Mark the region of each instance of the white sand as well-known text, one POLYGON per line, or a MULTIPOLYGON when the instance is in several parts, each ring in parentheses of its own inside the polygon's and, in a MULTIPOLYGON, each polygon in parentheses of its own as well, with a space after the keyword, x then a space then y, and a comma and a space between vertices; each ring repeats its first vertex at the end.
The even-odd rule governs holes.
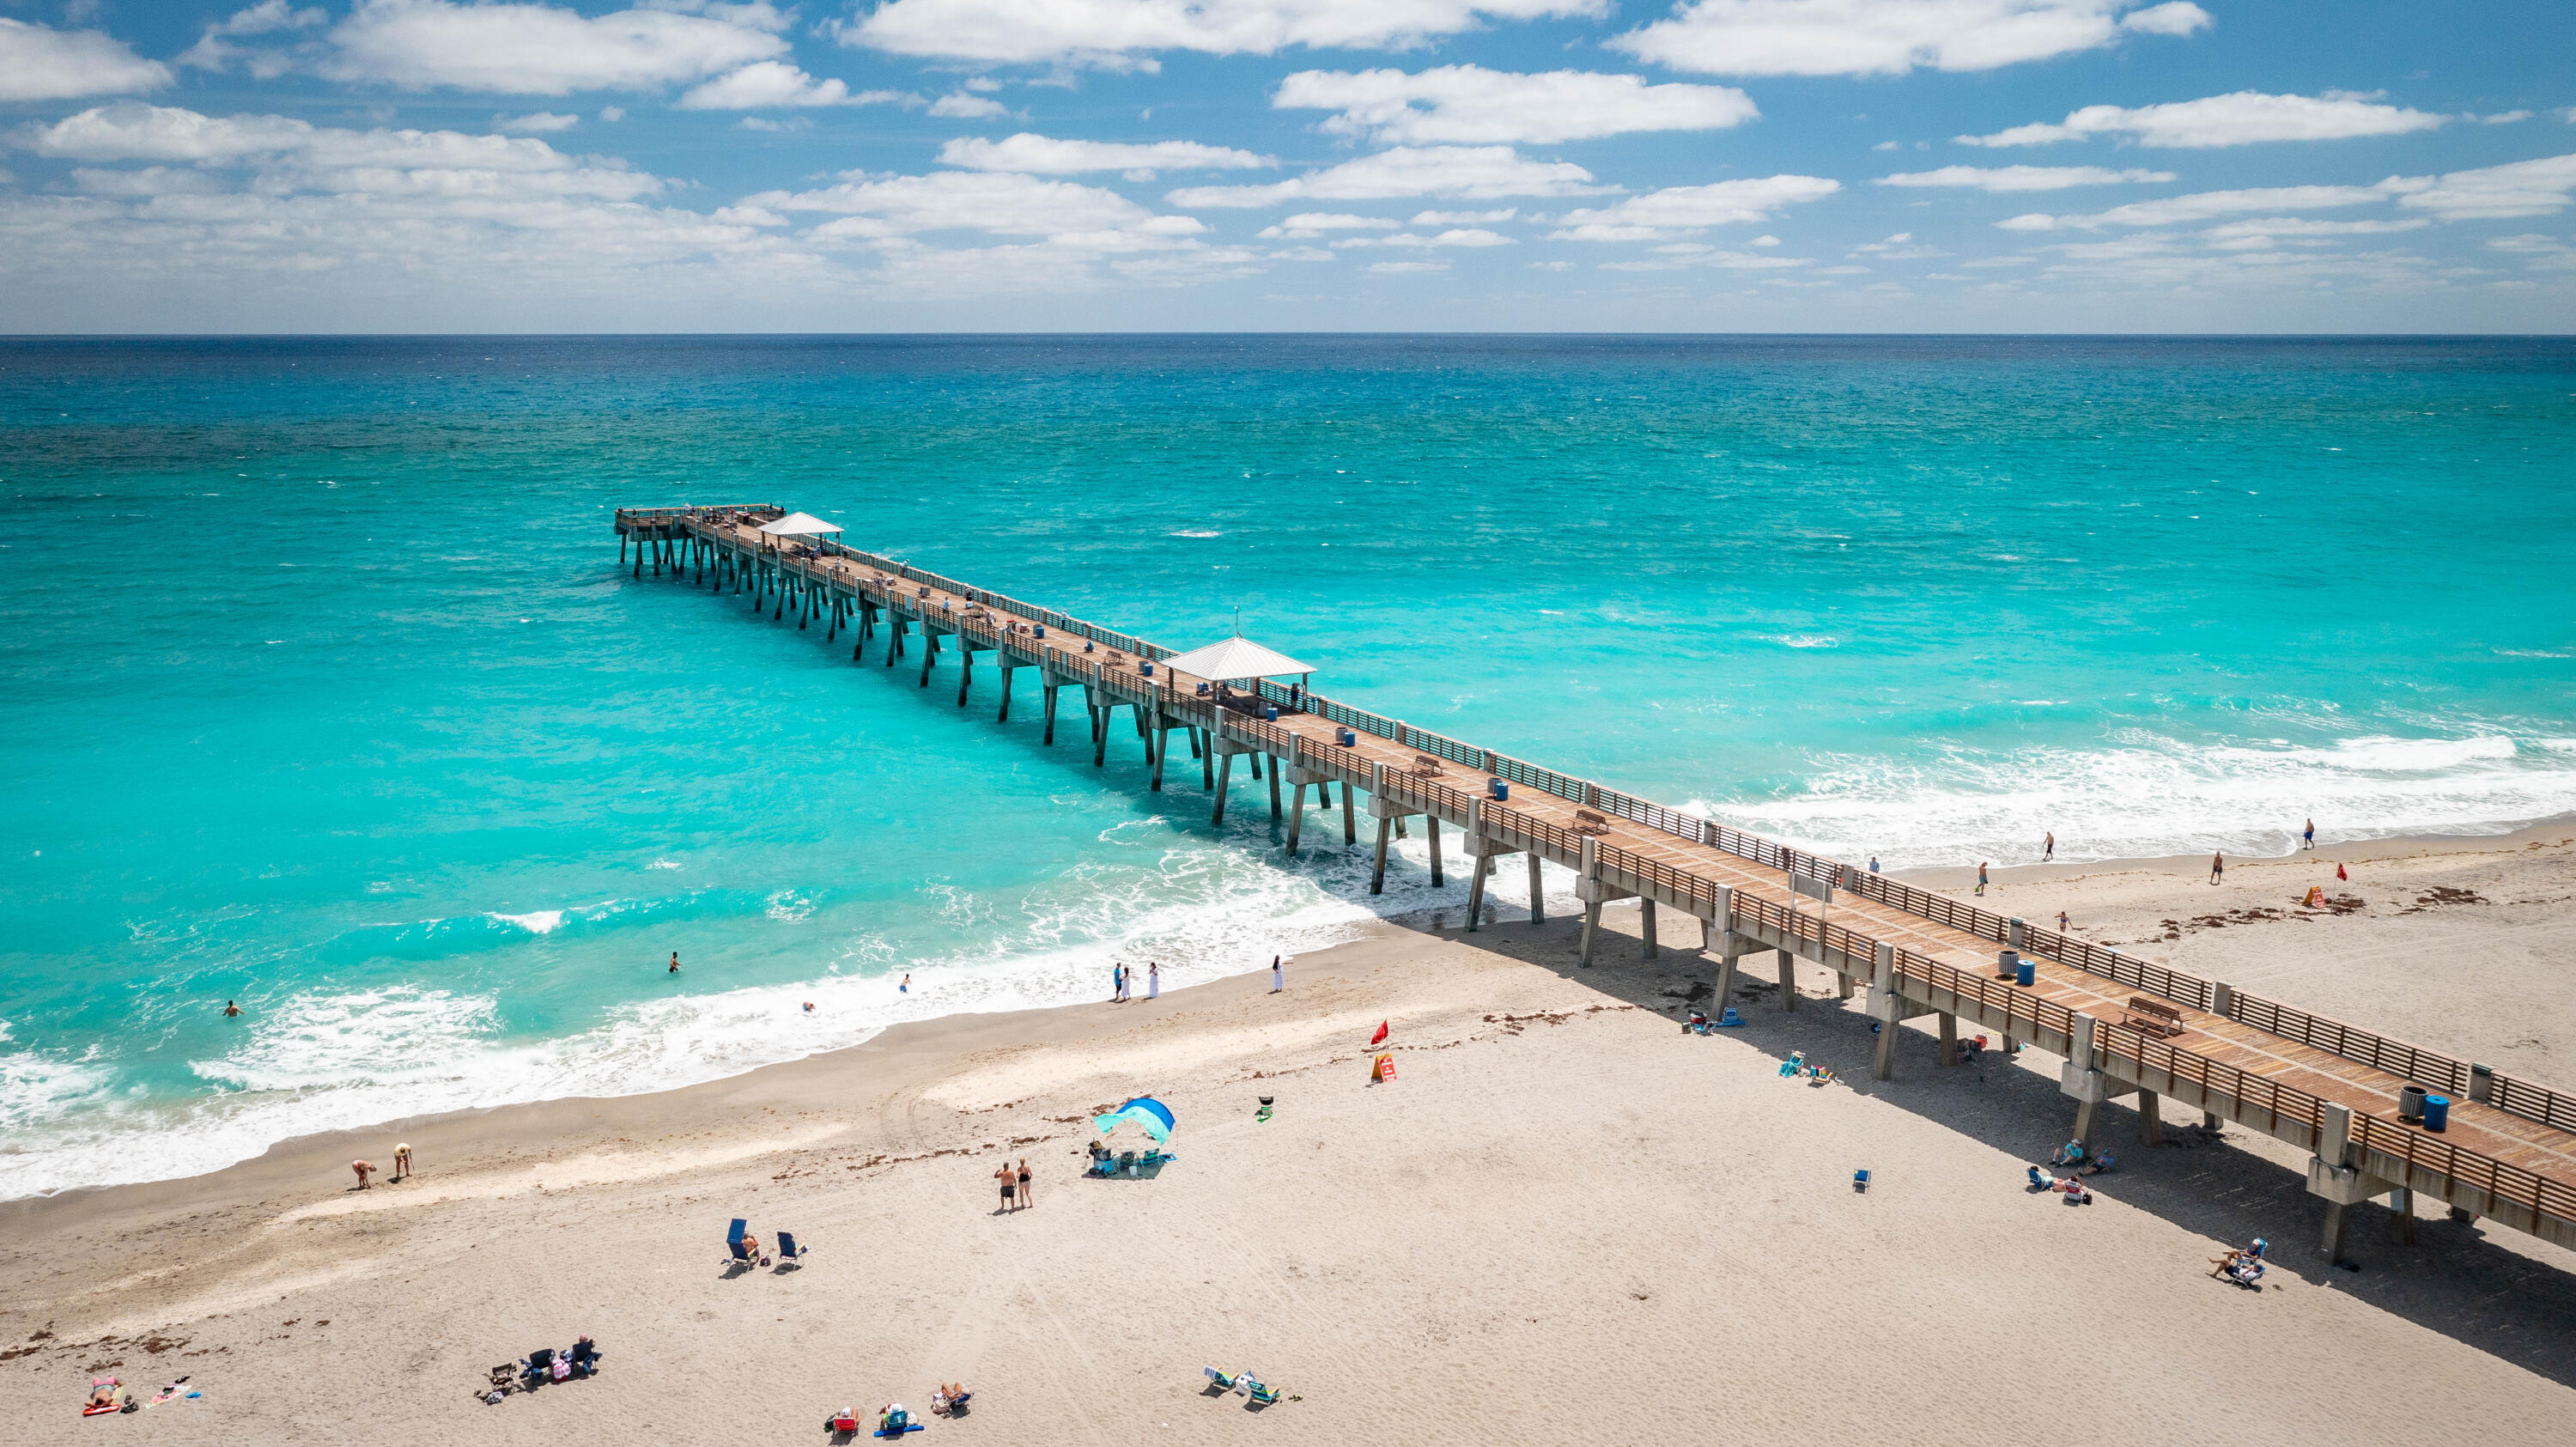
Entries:
MULTIPOLYGON (((1792 1017, 1748 987, 1749 1030, 1693 1039, 1651 1007, 1708 969, 1673 921, 1656 970, 1627 942, 1586 973, 1563 922, 1458 934, 1398 931, 1303 961, 1281 997, 1258 975, 1133 1004, 937 1022, 846 1052, 662 1096, 524 1107, 298 1143, 214 1176, 11 1206, 0 1268, 0 1350, 8 1441, 542 1443, 579 1437, 716 1444, 818 1441, 827 1411, 900 1399, 925 1414, 933 1381, 961 1378, 978 1393, 971 1418, 933 1424, 924 1443, 1364 1441, 1392 1444, 2081 1440, 2096 1443, 2565 1443, 2576 1400, 2576 1255, 2433 1217, 2401 1248, 2376 1209, 2356 1223, 2357 1277, 2314 1264, 2317 1207, 2276 1145, 2146 1150, 2118 1110, 2104 1132, 2128 1163, 2087 1209, 2024 1193, 2021 1171, 2067 1128, 2049 1057, 1941 1072, 1928 1037, 1909 1039, 1892 1084, 1867 1082, 1868 1024, 1821 992, 1792 1017), (1175 1108, 1179 1160, 1151 1182, 1080 1180, 1088 1113, 1141 1090, 1175 1108), (587 1331, 609 1352, 605 1374, 487 1406, 471 1397, 488 1366, 587 1331), (145 1391, 185 1371, 206 1399, 88 1423, 76 1408, 99 1363, 145 1391), (718 1264, 728 1216, 812 1246, 802 1270, 737 1275, 718 1264), (2258 1294, 2204 1276, 2219 1243, 2268 1234, 2281 1264, 2258 1294), (1202 1364, 1249 1370, 1300 1398, 1260 1413, 1203 1392, 1202 1364), (351 1155, 384 1161, 396 1136, 413 1141, 425 1174, 411 1185, 348 1191, 351 1155), (1034 1209, 996 1216, 992 1170, 1024 1153, 1039 1177, 1034 1209), (1775 1074, 1795 1047, 1860 1082, 1817 1089, 1775 1074), (1363 1041, 1392 1017, 1400 1079, 1371 1087, 1363 1041)), ((2370 863, 2372 914, 2183 931, 2176 959, 2314 1008, 2540 1073, 2571 1044, 2546 942, 2566 925, 2575 851, 2553 846, 2370 863), (2400 914, 2394 900, 2436 874, 2500 902, 2400 914)), ((2147 866, 1997 886, 2025 914, 2057 899, 2123 941, 2205 899, 2232 907, 2283 897, 2299 865, 2234 870, 2223 892, 2147 866)))

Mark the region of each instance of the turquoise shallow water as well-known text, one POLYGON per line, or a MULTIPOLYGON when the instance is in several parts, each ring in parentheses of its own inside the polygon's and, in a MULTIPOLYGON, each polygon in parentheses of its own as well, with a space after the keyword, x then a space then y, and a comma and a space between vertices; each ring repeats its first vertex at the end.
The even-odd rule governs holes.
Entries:
POLYGON ((1035 709, 996 728, 989 679, 961 713, 952 674, 929 689, 708 593, 620 571, 608 513, 618 503, 780 501, 845 522, 851 542, 1185 646, 1233 627, 1320 664, 1319 685, 1359 704, 1822 848, 1902 865, 2032 858, 2044 828, 2074 857, 2280 849, 2310 814, 2327 837, 2490 829, 2576 809, 2575 344, 2562 341, 1190 338, 0 342, 0 678, 0 1196, 209 1170, 289 1135, 438 1108, 672 1085, 858 1040, 900 1018, 1106 995, 1112 959, 1158 959, 1175 986, 1339 938, 1377 912, 1456 903, 1412 865, 1371 901, 1362 858, 1327 847, 1283 868, 1264 808, 1210 831, 1196 783, 1152 796, 1132 736, 1097 773, 1077 742, 1041 749, 1035 709))

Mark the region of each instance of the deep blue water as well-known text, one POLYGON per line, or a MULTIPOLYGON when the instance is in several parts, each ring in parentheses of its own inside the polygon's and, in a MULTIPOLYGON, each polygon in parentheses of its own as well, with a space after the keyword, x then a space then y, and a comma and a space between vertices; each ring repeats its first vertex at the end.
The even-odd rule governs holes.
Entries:
POLYGON ((1457 901, 1411 866, 1371 901, 1363 857, 1326 847, 1285 868, 1261 807, 1211 831, 1195 782, 1152 796, 1132 736, 1095 773, 1077 721, 1044 750, 1034 707, 997 728, 989 677, 971 703, 750 613, 738 601, 618 569, 615 505, 774 500, 844 522, 851 542, 1184 646, 1242 629, 1319 665, 1318 686, 1359 704, 1825 849, 1903 864, 2027 859, 2050 828, 2064 856, 2279 850, 2306 816, 2328 837, 2491 829, 2576 808, 2576 343, 2555 339, 1039 338, 0 341, 0 681, 0 1195, 207 1170, 288 1135, 449 1106, 653 1088, 853 1041, 901 1017, 1105 995, 1112 959, 1159 959, 1175 985, 1339 938, 1370 913, 1457 901))

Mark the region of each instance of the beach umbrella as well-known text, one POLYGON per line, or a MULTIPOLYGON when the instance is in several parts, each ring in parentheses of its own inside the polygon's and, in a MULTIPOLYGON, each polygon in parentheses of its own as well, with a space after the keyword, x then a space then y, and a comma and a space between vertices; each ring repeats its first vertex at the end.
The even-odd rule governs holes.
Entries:
POLYGON ((1122 1123, 1133 1123, 1143 1127, 1158 1145, 1167 1142, 1176 1121, 1170 1109, 1153 1098, 1140 1097, 1129 1100, 1115 1110, 1095 1117, 1093 1123, 1104 1136, 1110 1134, 1122 1123))

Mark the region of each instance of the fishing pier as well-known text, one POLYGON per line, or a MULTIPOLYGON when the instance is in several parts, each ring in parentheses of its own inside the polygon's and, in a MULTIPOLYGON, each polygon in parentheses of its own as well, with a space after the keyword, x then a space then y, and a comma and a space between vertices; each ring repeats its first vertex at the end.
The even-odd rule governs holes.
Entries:
POLYGON ((618 509, 622 565, 740 599, 774 619, 853 638, 852 662, 913 666, 923 688, 943 655, 952 658, 964 707, 978 666, 998 675, 999 717, 1008 720, 1016 678, 1039 689, 1046 743, 1054 744, 1061 698, 1079 699, 1095 766, 1104 765, 1118 712, 1125 709, 1158 792, 1191 763, 1221 822, 1238 758, 1266 791, 1292 857, 1315 810, 1354 848, 1364 816, 1373 835, 1372 893, 1382 889, 1391 834, 1424 831, 1433 885, 1445 884, 1444 831, 1468 877, 1468 929, 1476 929, 1503 866, 1521 856, 1531 917, 1542 918, 1541 860, 1575 872, 1585 965, 1596 956, 1603 905, 1632 899, 1643 913, 1643 952, 1656 955, 1658 909, 1697 918, 1722 1005, 1755 956, 1773 955, 1783 1009, 1798 1009, 1794 961, 1822 965, 1879 1025, 1873 1075, 1892 1079, 1901 1025, 1929 1016, 1942 1065, 1955 1064, 1961 1021, 2061 1058, 2060 1091, 2075 1100, 2074 1138, 2091 1143, 2103 1103, 2127 1100, 2146 1142, 2159 1141, 2168 1105, 2265 1134, 2308 1153, 2307 1188, 2326 1202, 2320 1252, 2340 1257, 2352 1208, 2385 1198, 2411 1241, 2416 1194, 2576 1249, 2576 1097, 2015 919, 1268 679, 1205 679, 1165 666, 1173 649, 834 542, 829 524, 799 532, 783 507, 739 506, 618 509), (2422 1105, 2428 1093, 2448 1098, 2447 1121, 2422 1105))

